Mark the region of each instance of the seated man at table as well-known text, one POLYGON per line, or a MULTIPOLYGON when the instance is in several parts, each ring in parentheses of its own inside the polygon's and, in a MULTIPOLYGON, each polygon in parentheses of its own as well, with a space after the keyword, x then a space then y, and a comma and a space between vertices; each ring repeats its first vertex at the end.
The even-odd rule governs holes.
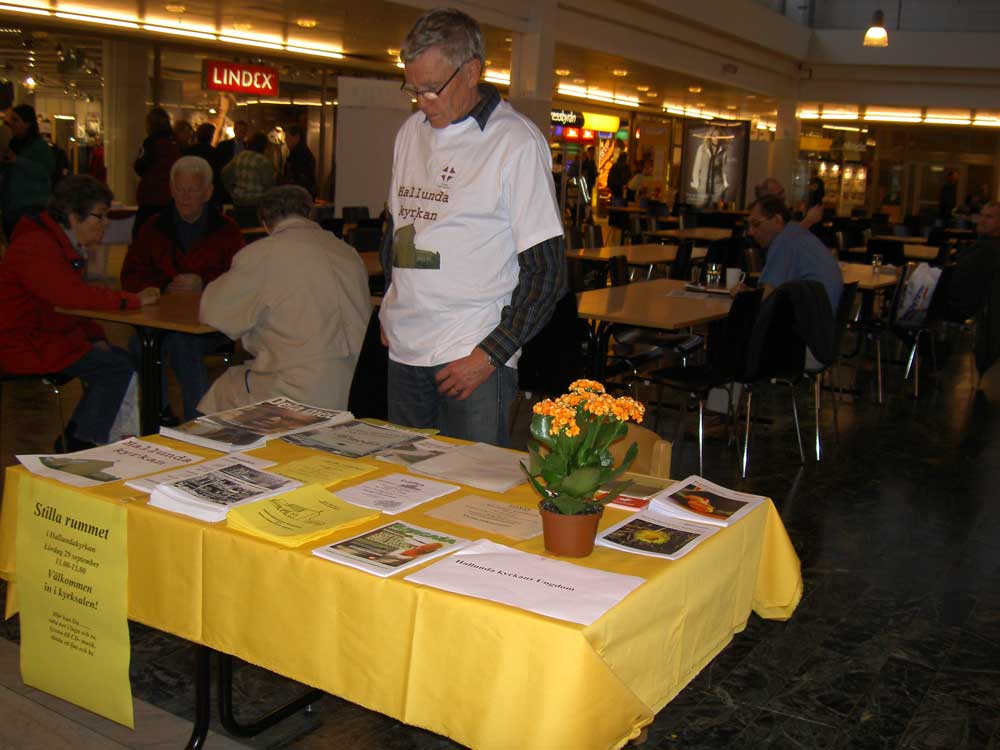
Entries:
POLYGON ((761 247, 768 250, 767 257, 759 282, 766 297, 782 284, 789 281, 814 280, 822 284, 830 301, 831 311, 836 315, 843 283, 840 266, 832 254, 815 235, 803 228, 800 224, 790 220, 789 210, 783 201, 776 196, 770 195, 757 200, 752 206, 748 220, 749 236, 761 247))
MULTIPOLYGON (((210 201, 213 191, 213 171, 209 163, 201 157, 185 156, 175 161, 170 173, 171 206, 154 216, 141 227, 125 258, 121 273, 122 287, 131 292, 152 285, 167 293, 182 292, 198 293, 209 283, 229 269, 233 257, 243 246, 242 234, 235 221, 222 215, 210 201)), ((164 361, 169 363, 180 385, 186 421, 197 417, 197 406, 210 384, 203 358, 228 340, 218 335, 197 335, 168 332, 162 338, 164 361)), ((173 421, 167 406, 162 417, 165 422, 173 421)), ((168 405, 164 377, 162 403, 168 405)))
POLYGON ((263 198, 257 215, 269 236, 251 244, 235 257, 231 269, 207 286, 201 299, 200 320, 234 338, 241 338, 244 348, 255 358, 241 367, 230 367, 212 386, 198 408, 205 414, 281 396, 319 407, 345 409, 353 373, 372 311, 365 265, 353 248, 309 219, 314 201, 303 187, 290 185, 270 189, 263 198))
MULTIPOLYGON (((775 196, 785 203, 786 199, 785 190, 779 181, 772 177, 767 177, 755 186, 755 199, 760 199, 767 196, 775 196)), ((798 224, 804 229, 809 229, 813 226, 821 222, 823 218, 823 208, 822 204, 817 204, 812 206, 807 209, 802 219, 798 224)))
POLYGON ((1000 202, 988 202, 981 210, 977 227, 978 238, 972 246, 960 254, 948 295, 951 306, 964 314, 977 315, 975 354, 977 367, 982 374, 1000 357, 1000 202))
POLYGON ((135 293, 88 285, 83 278, 88 251, 101 243, 113 195, 105 185, 87 175, 65 177, 53 190, 48 209, 37 217, 21 220, 0 263, 0 371, 9 374, 60 374, 83 381, 83 394, 66 429, 68 450, 79 450, 106 442, 133 373, 131 359, 126 351, 110 346, 100 325, 86 318, 58 313, 56 307, 92 310, 126 310, 157 302, 160 290, 152 285, 135 293))

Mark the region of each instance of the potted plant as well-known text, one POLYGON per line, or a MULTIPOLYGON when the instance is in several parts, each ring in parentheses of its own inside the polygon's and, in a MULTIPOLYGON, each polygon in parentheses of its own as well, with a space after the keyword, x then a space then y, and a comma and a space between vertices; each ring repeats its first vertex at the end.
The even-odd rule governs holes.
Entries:
POLYGON ((529 443, 530 464, 523 467, 531 484, 541 497, 540 508, 546 550, 561 556, 582 557, 591 553, 604 504, 616 498, 618 491, 612 491, 600 499, 594 498, 597 489, 620 475, 630 467, 638 451, 634 442, 617 468, 608 446, 627 435, 627 421, 641 422, 645 408, 630 397, 615 398, 607 394, 602 384, 591 380, 577 380, 570 385, 569 392, 553 400, 547 399, 534 405, 530 431, 534 440, 529 443))

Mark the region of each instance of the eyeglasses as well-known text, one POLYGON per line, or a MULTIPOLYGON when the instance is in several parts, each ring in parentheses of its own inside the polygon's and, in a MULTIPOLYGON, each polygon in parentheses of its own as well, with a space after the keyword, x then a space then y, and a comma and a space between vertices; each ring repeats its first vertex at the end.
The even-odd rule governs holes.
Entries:
POLYGON ((451 75, 440 87, 435 90, 434 89, 418 90, 414 86, 403 83, 400 88, 403 93, 412 98, 422 97, 426 100, 434 100, 438 98, 457 75, 465 63, 463 61, 455 70, 451 75))

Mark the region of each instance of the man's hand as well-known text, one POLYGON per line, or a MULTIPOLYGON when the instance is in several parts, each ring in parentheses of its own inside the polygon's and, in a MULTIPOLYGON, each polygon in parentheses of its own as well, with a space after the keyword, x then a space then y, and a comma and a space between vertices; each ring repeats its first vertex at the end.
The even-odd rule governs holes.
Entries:
POLYGON ((450 362, 441 369, 436 376, 438 391, 442 396, 459 400, 465 400, 492 375, 496 368, 489 361, 485 351, 476 347, 471 354, 463 358, 450 362))
POLYGON ((203 289, 203 281, 199 275, 191 273, 183 273, 175 276, 165 290, 170 293, 179 292, 201 292, 203 289))
POLYGON ((138 297, 141 305, 144 306, 155 304, 159 301, 160 295, 160 290, 156 287, 150 287, 145 288, 138 293, 138 297))

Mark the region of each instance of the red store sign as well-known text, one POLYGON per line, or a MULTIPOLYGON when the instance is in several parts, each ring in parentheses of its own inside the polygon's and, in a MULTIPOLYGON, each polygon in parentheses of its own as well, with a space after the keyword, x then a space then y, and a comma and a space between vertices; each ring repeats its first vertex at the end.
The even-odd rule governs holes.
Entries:
POLYGON ((207 89, 237 93, 276 96, 278 92, 278 71, 274 68, 219 61, 207 60, 204 64, 204 84, 207 89))

